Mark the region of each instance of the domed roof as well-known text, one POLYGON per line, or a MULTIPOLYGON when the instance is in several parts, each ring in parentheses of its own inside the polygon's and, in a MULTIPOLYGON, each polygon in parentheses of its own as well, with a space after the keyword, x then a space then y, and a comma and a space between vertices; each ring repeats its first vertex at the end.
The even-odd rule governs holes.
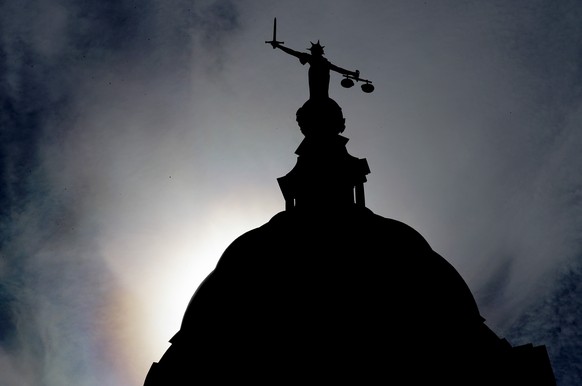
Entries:
POLYGON ((251 379, 285 375, 294 379, 354 380, 362 376, 393 378, 395 374, 385 373, 416 370, 420 360, 425 368, 455 370, 466 357, 499 345, 501 341, 485 326, 469 288, 455 269, 432 249, 419 233, 401 222, 376 215, 367 208, 355 205, 342 211, 314 212, 295 209, 279 213, 264 225, 240 236, 225 251, 214 270, 197 290, 186 311, 180 331, 172 340, 172 347, 159 363, 173 363, 176 375, 193 377, 218 376, 222 368, 238 372, 251 379))

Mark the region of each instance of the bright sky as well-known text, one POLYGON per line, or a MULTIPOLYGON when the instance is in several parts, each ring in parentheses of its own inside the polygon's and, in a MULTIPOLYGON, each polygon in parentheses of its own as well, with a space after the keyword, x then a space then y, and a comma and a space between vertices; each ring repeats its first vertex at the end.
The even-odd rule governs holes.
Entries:
POLYGON ((273 18, 278 18, 278 40, 301 52, 319 39, 329 61, 373 81, 376 89, 372 95, 340 87, 341 76, 332 73, 330 95, 342 106, 346 121, 347 150, 354 156, 367 159, 371 169, 365 188, 367 206, 379 215, 404 221, 420 232, 466 279, 489 326, 512 343, 547 344, 560 386, 571 386, 582 377, 581 295, 582 161, 580 42, 582 38, 582 5, 575 1, 347 1, 138 1, 94 2, 57 0, 0 5, 0 94, 2 108, 0 219, 0 385, 142 385, 149 366, 163 355, 193 292, 215 265, 222 252, 238 235, 263 224, 285 206, 275 178, 285 175, 296 162, 295 150, 303 138, 295 122, 295 111, 308 99, 307 66, 264 43, 271 39, 273 18))

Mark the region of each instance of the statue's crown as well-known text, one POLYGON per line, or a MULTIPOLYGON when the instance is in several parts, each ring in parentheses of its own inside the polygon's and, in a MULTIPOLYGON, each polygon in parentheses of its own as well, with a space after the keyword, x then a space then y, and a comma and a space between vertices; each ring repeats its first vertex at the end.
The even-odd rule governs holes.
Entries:
POLYGON ((317 43, 309 42, 311 43, 311 47, 307 49, 309 50, 313 53, 318 52, 322 54, 323 54, 323 50, 324 46, 321 45, 319 40, 318 39, 317 43))

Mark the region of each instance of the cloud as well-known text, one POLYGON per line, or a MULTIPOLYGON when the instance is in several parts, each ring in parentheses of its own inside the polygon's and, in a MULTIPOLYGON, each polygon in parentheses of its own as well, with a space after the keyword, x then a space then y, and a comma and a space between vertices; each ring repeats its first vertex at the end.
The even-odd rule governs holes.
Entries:
POLYGON ((3 4, 1 13, 0 97, 2 102, 0 156, 0 302, 0 368, 3 379, 28 379, 31 384, 138 384, 154 357, 150 342, 164 343, 175 331, 154 315, 178 313, 229 241, 284 207, 275 179, 291 169, 301 137, 295 122, 294 112, 307 98, 306 68, 263 43, 271 37, 272 17, 278 17, 280 38, 298 51, 320 38, 332 63, 359 70, 377 86, 373 95, 341 89, 334 78, 331 91, 346 113, 349 152, 368 159, 372 172, 366 185, 367 204, 378 214, 402 220, 419 230, 439 253, 452 262, 473 289, 483 314, 496 330, 518 341, 551 342, 560 347, 569 347, 556 332, 534 335, 552 325, 566 325, 568 316, 553 320, 550 312, 534 313, 543 298, 546 309, 570 315, 570 297, 560 297, 560 277, 576 270, 580 229, 580 85, 579 52, 581 8, 574 2, 468 2, 440 5, 422 2, 325 2, 279 3, 216 1, 83 2, 65 0, 21 5, 3 4), (152 331, 162 331, 158 337, 142 338, 152 331))
POLYGON ((508 334, 509 339, 513 340, 516 344, 523 344, 533 342, 546 345, 558 383, 566 385, 575 385, 579 380, 582 373, 582 367, 579 360, 580 354, 580 344, 582 337, 580 333, 579 324, 582 317, 581 312, 581 278, 580 259, 578 256, 577 263, 564 266, 560 271, 559 279, 552 294, 521 315, 513 325, 508 334))
MULTIPOLYGON (((1 344, 0 366, 4 383, 60 385, 125 384, 138 382, 145 374, 147 363, 142 357, 126 361, 127 346, 131 346, 134 354, 140 352, 124 324, 131 323, 123 313, 136 306, 131 304, 124 310, 119 308, 124 298, 139 301, 143 299, 131 295, 127 279, 108 259, 108 243, 122 237, 114 232, 144 232, 144 226, 158 226, 155 219, 140 218, 133 210, 148 210, 151 217, 159 215, 166 206, 146 208, 146 194, 155 194, 160 182, 167 183, 156 192, 167 197, 184 194, 178 191, 182 169, 176 170, 178 156, 168 147, 188 135, 188 106, 193 103, 188 80, 193 65, 208 69, 220 60, 222 37, 237 29, 236 10, 228 2, 210 2, 192 7, 189 2, 99 2, 55 1, 48 3, 32 3, 25 7, 7 4, 2 6, 2 69, 0 87, 2 102, 1 182, 5 188, 0 194, 2 211, 0 312, 1 344), (172 190, 167 185, 172 173, 176 181, 172 190)), ((113 257, 140 264, 138 256, 120 256, 120 249, 113 257)), ((130 263, 122 263, 128 273, 130 263)), ((181 156, 190 150, 183 146, 181 156)))

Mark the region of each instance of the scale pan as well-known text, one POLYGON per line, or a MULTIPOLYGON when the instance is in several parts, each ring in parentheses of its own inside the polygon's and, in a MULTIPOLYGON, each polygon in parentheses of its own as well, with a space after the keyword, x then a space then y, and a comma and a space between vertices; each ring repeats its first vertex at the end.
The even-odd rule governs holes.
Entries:
POLYGON ((363 91, 367 93, 370 93, 374 91, 374 86, 372 84, 368 83, 361 85, 362 92, 363 91))
POLYGON ((352 88, 350 87, 354 86, 354 82, 350 79, 349 78, 345 78, 341 81, 341 85, 345 88, 352 88))

